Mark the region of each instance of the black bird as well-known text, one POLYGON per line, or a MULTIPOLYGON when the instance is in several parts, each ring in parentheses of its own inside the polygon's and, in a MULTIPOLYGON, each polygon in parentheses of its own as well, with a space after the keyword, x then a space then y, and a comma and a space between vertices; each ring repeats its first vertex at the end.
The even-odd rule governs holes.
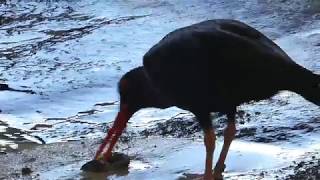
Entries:
POLYGON ((320 106, 320 76, 295 63, 284 51, 271 40, 255 29, 241 22, 234 20, 220 19, 216 20, 210 20, 175 30, 167 35, 149 50, 143 57, 143 67, 135 68, 124 75, 119 82, 120 106, 120 111, 104 143, 97 152, 96 160, 104 147, 112 138, 109 148, 105 154, 105 160, 109 157, 112 149, 130 117, 138 110, 148 107, 164 108, 175 106, 192 112, 196 117, 204 132, 204 141, 206 148, 206 157, 204 179, 221 178, 224 166, 224 162, 230 145, 236 133, 235 120, 236 109, 240 104, 251 101, 257 101, 268 98, 283 90, 296 92, 309 101, 320 106), (227 115, 228 120, 224 135, 224 145, 212 176, 212 162, 215 145, 215 134, 211 123, 210 112, 219 112, 227 115))

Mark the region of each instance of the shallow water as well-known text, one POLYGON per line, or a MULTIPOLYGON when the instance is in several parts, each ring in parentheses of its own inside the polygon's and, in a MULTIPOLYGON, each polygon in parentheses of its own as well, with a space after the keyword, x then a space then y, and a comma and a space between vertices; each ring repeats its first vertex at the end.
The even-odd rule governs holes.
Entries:
MULTIPOLYGON (((73 178, 77 179, 82 178, 102 179, 107 176, 111 179, 174 179, 188 177, 188 174, 202 174, 203 164, 205 155, 205 151, 202 141, 191 141, 187 139, 179 139, 178 143, 176 139, 164 138, 153 138, 146 141, 149 144, 157 144, 157 148, 150 147, 142 145, 146 149, 135 157, 133 157, 130 163, 128 171, 120 171, 113 175, 109 175, 106 173, 93 173, 81 172, 79 169, 86 161, 81 161, 64 166, 62 166, 40 173, 40 179, 52 178, 56 179, 73 178)), ((240 178, 242 174, 251 173, 261 170, 270 170, 287 165, 289 159, 295 159, 303 154, 303 150, 286 148, 282 148, 274 145, 270 145, 255 143, 251 143, 240 141, 235 141, 230 150, 226 171, 227 175, 226 178, 235 177, 242 179, 246 179, 247 177, 240 178)), ((220 151, 222 147, 220 140, 217 144, 217 151, 220 151)), ((146 140, 139 140, 135 143, 141 143, 146 140)), ((132 151, 138 151, 133 146, 132 151)), ((219 154, 216 152, 215 157, 219 154)))
MULTIPOLYGON (((177 0, 107 1, 65 1, 8 1, 0 3, 0 80, 17 89, 32 90, 37 94, 6 91, 0 92, 0 151, 24 148, 26 143, 47 143, 100 137, 104 134, 106 123, 111 123, 118 109, 118 96, 116 90, 116 84, 121 75, 130 69, 141 65, 141 59, 144 53, 167 33, 177 28, 204 20, 218 18, 229 18, 241 20, 257 28, 274 40, 298 63, 320 74, 320 47, 318 43, 320 28, 319 4, 315 1, 281 1, 277 2, 253 0, 218 1, 194 0, 183 2, 177 0), (34 128, 37 124, 43 127, 34 128)), ((316 139, 315 133, 284 129, 284 127, 292 127, 300 123, 311 124, 316 133, 319 127, 317 119, 320 115, 319 108, 307 102, 293 93, 284 92, 274 98, 257 103, 244 105, 239 108, 251 114, 260 112, 240 127, 259 127, 253 138, 235 143, 230 159, 228 170, 230 174, 250 171, 261 166, 262 169, 274 168, 282 163, 281 157, 276 154, 266 154, 260 149, 271 148, 270 152, 282 152, 284 147, 281 141, 271 140, 272 145, 252 144, 262 138, 266 139, 282 132, 289 135, 286 140, 292 147, 307 146, 302 152, 312 151, 312 140, 310 145, 305 140, 316 139), (247 162, 252 166, 239 166, 234 162, 247 162), (251 145, 254 152, 242 148, 251 145), (235 149, 243 149, 241 157, 235 149), (265 132, 264 128, 272 131, 265 132)), ((144 155, 151 158, 149 163, 134 160, 128 177, 151 177, 162 173, 161 180, 173 175, 177 177, 183 172, 192 172, 201 173, 202 167, 203 151, 187 161, 184 157, 203 146, 198 143, 192 143, 185 146, 176 147, 177 151, 168 153, 163 157, 158 157, 162 150, 156 150, 153 155, 144 155), (175 166, 167 166, 166 163, 180 162, 175 166), (153 162, 161 163, 156 166, 153 162)), ((166 110, 147 109, 136 113, 128 127, 129 131, 139 131, 165 121, 178 114, 183 117, 191 115, 177 108, 171 108, 166 110)), ((80 177, 78 170, 82 162, 43 173, 42 177, 62 171, 68 176, 80 177)))

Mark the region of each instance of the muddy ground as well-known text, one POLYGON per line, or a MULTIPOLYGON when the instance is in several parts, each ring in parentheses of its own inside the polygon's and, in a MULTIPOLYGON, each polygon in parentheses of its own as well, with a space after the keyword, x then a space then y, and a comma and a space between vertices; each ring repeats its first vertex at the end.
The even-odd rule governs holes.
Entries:
MULTIPOLYGON (((178 117, 162 122, 156 123, 154 127, 148 128, 141 131, 126 131, 121 138, 116 151, 124 153, 130 156, 131 162, 128 169, 122 169, 118 171, 113 171, 105 173, 90 173, 80 171, 80 167, 86 162, 92 159, 97 148, 101 141, 97 139, 88 139, 50 144, 46 145, 25 144, 19 151, 10 152, 1 154, 1 170, 0 175, 1 179, 110 179, 141 179, 191 179, 201 173, 201 167, 196 167, 202 164, 204 150, 202 140, 203 136, 200 128, 197 122, 193 118, 187 117, 178 117), (196 169, 191 170, 192 167, 196 169)), ((236 148, 231 148, 231 157, 238 156, 238 161, 227 163, 225 179, 316 179, 320 178, 319 168, 320 164, 320 156, 317 151, 303 152, 297 151, 291 147, 287 140, 299 135, 309 135, 318 131, 319 125, 311 125, 299 123, 290 127, 283 128, 271 127, 267 129, 263 127, 249 128, 239 125, 239 129, 235 143, 236 148), (279 149, 276 144, 283 144, 287 144, 287 148, 279 149), (250 152, 249 148, 257 148, 257 152, 250 152), (253 164, 241 164, 245 162, 250 162, 253 164), (231 166, 241 167, 240 170, 231 166), (248 142, 258 143, 254 145, 248 142), (270 151, 265 154, 262 151, 270 151), (267 132, 262 134, 260 131, 267 132)), ((245 122, 239 124, 243 124, 261 114, 258 112, 252 115, 239 111, 238 118, 245 122)), ((225 117, 216 114, 215 118, 219 119, 219 125, 224 123, 225 117)), ((223 127, 217 126, 217 134, 220 138, 223 127)), ((221 141, 218 141, 218 150, 221 145, 221 141)))

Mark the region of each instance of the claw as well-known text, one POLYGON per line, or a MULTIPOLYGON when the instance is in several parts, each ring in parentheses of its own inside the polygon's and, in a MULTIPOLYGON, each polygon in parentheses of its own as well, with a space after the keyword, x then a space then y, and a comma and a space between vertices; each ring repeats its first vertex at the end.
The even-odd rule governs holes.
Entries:
POLYGON ((215 167, 214 172, 214 176, 215 180, 223 180, 223 175, 222 174, 225 170, 226 166, 224 163, 222 167, 218 167, 217 169, 217 166, 215 167))

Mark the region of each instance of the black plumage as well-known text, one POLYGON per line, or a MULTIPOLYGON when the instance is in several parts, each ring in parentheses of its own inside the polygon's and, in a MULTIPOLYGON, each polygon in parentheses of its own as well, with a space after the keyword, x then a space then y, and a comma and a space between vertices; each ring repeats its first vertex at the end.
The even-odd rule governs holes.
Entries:
MULTIPOLYGON (((172 106, 176 106, 194 113, 205 133, 204 141, 206 146, 206 162, 204 179, 212 179, 212 161, 215 142, 214 130, 211 125, 210 112, 226 113, 229 121, 226 129, 223 148, 215 168, 214 178, 221 178, 224 167, 224 162, 231 143, 236 132, 235 123, 235 114, 237 106, 243 103, 251 101, 257 101, 268 98, 283 90, 288 90, 298 93, 307 100, 319 106, 320 102, 320 76, 304 68, 296 63, 278 46, 271 40, 255 29, 239 21, 219 19, 221 20, 210 20, 175 30, 167 35, 149 50, 143 57, 143 67, 135 68, 124 75, 119 82, 120 104, 120 111, 114 124, 115 131, 120 133, 112 140, 113 144, 120 135, 126 123, 135 112, 142 108, 151 107, 166 108, 172 106)), ((109 155, 113 145, 108 150, 109 155)))
MULTIPOLYGON (((136 99, 128 103, 135 104, 134 111, 149 106, 160 107, 174 105, 192 112, 196 115, 211 112, 234 113, 237 106, 245 102, 262 100, 270 97, 282 90, 287 90, 295 92, 301 95, 306 99, 314 103, 319 105, 320 101, 320 76, 315 74, 308 70, 297 64, 277 45, 261 33, 253 28, 241 22, 233 20, 209 20, 173 31, 166 36, 146 53, 143 59, 143 63, 144 67, 140 67, 125 75, 122 79, 128 79, 128 76, 137 76, 132 78, 135 83, 128 82, 128 87, 132 86, 136 89, 131 92, 136 99), (147 103, 143 102, 148 100, 152 102, 147 103), (165 99, 166 103, 160 100, 165 99)), ((209 125, 206 121, 199 123, 209 125)))

